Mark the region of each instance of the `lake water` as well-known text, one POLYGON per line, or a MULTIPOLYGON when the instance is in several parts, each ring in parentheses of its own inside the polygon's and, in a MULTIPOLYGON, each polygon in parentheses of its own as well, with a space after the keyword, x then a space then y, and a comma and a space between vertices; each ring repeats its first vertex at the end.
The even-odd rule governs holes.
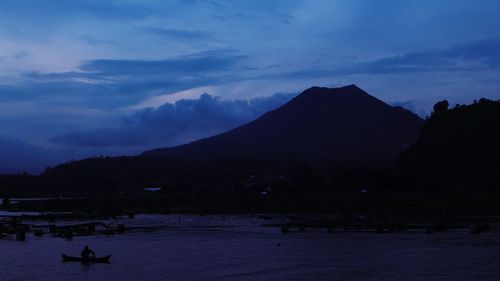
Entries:
POLYGON ((132 280, 136 281, 145 280, 257 280, 261 281, 298 280, 311 281, 332 280, 451 280, 456 281, 485 280, 500 281, 500 230, 496 229, 478 236, 470 235, 466 230, 442 232, 429 235, 419 232, 391 233, 387 234, 338 232, 332 235, 323 230, 308 230, 304 232, 291 232, 285 235, 277 228, 261 226, 270 221, 254 218, 250 221, 246 216, 182 216, 180 223, 177 216, 139 215, 134 219, 119 220, 128 225, 172 225, 172 228, 150 232, 142 231, 127 232, 119 235, 78 237, 68 240, 49 236, 35 237, 29 234, 26 241, 20 242, 10 238, 0 240, 0 281, 37 280, 132 280), (83 265, 79 263, 62 263, 61 253, 78 255, 85 244, 95 250, 98 256, 112 254, 112 264, 83 265))

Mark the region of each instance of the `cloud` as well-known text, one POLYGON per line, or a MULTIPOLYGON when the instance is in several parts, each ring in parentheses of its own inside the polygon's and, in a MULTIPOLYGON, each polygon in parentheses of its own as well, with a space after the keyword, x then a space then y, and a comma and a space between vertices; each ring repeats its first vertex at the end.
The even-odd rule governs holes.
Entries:
POLYGON ((412 72, 428 72, 451 71, 468 71, 491 70, 499 70, 500 62, 500 37, 478 41, 441 50, 422 52, 412 52, 401 55, 383 58, 365 63, 354 65, 345 69, 346 74, 366 73, 373 74, 396 73, 402 74, 412 72))
POLYGON ((56 156, 52 150, 23 142, 23 141, 6 137, 0 135, 0 173, 12 173, 21 172, 38 173, 42 169, 48 165, 54 164, 61 160, 61 158, 56 156))
POLYGON ((446 72, 450 71, 457 72, 486 71, 500 71, 500 38, 490 38, 444 49, 416 52, 410 52, 399 55, 388 56, 373 60, 364 62, 356 62, 341 67, 333 66, 327 69, 306 69, 278 74, 264 75, 255 78, 259 79, 265 79, 282 77, 291 78, 300 78, 343 75, 369 74, 373 75, 384 74, 402 74, 422 72, 446 72))
POLYGON ((162 37, 166 39, 186 41, 214 40, 215 38, 213 34, 205 31, 195 30, 171 29, 155 27, 145 27, 141 29, 154 35, 162 37))
POLYGON ((76 36, 76 38, 91 45, 99 45, 103 44, 116 45, 117 43, 110 40, 100 39, 95 36, 92 35, 87 33, 88 34, 84 34, 76 36))
POLYGON ((410 111, 420 116, 420 117, 425 119, 428 114, 429 114, 427 111, 423 110, 419 110, 417 106, 414 101, 403 101, 399 102, 394 102, 390 103, 392 107, 393 106, 396 107, 400 107, 410 111))
POLYGON ((227 51, 207 51, 203 52, 181 56, 172 59, 158 60, 112 60, 108 59, 92 60, 84 63, 80 66, 80 70, 110 76, 133 75, 138 75, 142 76, 159 74, 168 75, 177 75, 182 74, 187 76, 200 73, 209 74, 207 71, 221 71, 233 69, 237 62, 246 57, 245 56, 232 54, 227 51))
POLYGON ((202 94, 199 99, 191 100, 180 100, 173 104, 167 103, 155 109, 151 108, 142 110, 124 118, 122 127, 116 128, 104 128, 93 130, 71 132, 54 137, 51 141, 57 144, 68 146, 91 147, 111 147, 116 146, 147 147, 176 145, 223 132, 248 122, 268 111, 276 108, 290 100, 295 94, 275 94, 271 96, 255 98, 248 100, 226 100, 206 94, 202 94))
POLYGON ((500 66, 500 38, 491 38, 482 40, 463 45, 453 48, 448 49, 440 52, 441 57, 446 57, 460 59, 467 61, 469 60, 479 62, 481 66, 485 69, 498 69, 500 66))
MULTIPOLYGON (((59 143, 80 143, 79 150, 89 148, 88 153, 107 153, 115 149, 108 144, 122 141, 123 153, 131 153, 146 145, 157 145, 146 138, 166 140, 158 145, 170 145, 209 134, 209 130, 203 130, 193 125, 184 131, 171 124, 172 128, 153 129, 155 122, 139 115, 157 116, 170 111, 169 120, 174 120, 183 106, 144 111, 128 116, 126 122, 119 119, 133 110, 177 100, 179 93, 188 98, 207 92, 226 98, 242 100, 262 94, 282 91, 295 92, 313 85, 330 86, 356 83, 385 101, 412 101, 416 111, 431 108, 435 100, 446 99, 462 103, 482 97, 498 98, 500 59, 499 1, 478 1, 456 0, 451 6, 448 0, 425 1, 370 1, 326 0, 310 1, 288 0, 239 1, 216 0, 154 1, 135 0, 119 1, 77 0, 67 1, 47 0, 41 5, 38 0, 0 1, 0 74, 0 134, 47 146, 47 139, 55 135, 68 137, 59 143)), ((237 123, 225 123, 219 120, 205 126, 216 133, 237 123)), ((233 121, 247 119, 228 115, 233 121)), ((213 112, 209 120, 217 120, 213 112)), ((193 124, 204 124, 199 120, 193 124)))
POLYGON ((416 113, 416 109, 415 104, 411 101, 404 101, 400 102, 393 102, 392 101, 391 106, 397 107, 401 107, 406 109, 414 113, 416 113))
POLYGON ((134 104, 155 95, 171 93, 206 85, 215 85, 226 82, 239 80, 242 68, 241 62, 248 57, 226 50, 199 52, 161 60, 134 60, 102 59, 90 60, 82 63, 76 71, 50 73, 36 72, 38 71, 25 72, 13 79, 9 79, 11 84, 0 84, 0 100, 37 100, 50 98, 59 101, 77 101, 81 104, 91 105, 97 108, 120 107, 134 104))

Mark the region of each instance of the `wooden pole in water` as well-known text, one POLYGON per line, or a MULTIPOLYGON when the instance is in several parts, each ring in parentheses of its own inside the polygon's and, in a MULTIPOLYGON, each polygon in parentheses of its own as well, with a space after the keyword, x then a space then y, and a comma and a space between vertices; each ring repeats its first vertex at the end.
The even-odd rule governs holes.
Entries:
POLYGON ((25 231, 21 230, 18 230, 16 233, 16 240, 21 241, 25 241, 26 237, 26 235, 25 231))

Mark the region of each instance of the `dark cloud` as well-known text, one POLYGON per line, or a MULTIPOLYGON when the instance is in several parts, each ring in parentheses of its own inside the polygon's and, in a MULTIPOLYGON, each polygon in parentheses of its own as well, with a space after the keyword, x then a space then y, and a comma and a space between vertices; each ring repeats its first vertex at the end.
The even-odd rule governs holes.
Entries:
POLYGON ((38 99, 48 97, 64 99, 76 99, 98 108, 130 105, 158 94, 171 93, 201 86, 222 84, 250 79, 275 79, 279 78, 296 79, 315 79, 321 77, 332 77, 359 74, 398 74, 427 72, 500 70, 500 38, 492 38, 450 48, 423 52, 414 52, 382 58, 366 62, 354 62, 348 66, 313 69, 306 68, 298 71, 261 75, 250 78, 250 72, 257 69, 248 67, 244 63, 248 57, 226 50, 201 52, 162 60, 131 60, 101 59, 84 62, 78 71, 55 73, 28 72, 23 74, 24 83, 15 85, 0 85, 1 100, 21 100, 38 99))
MULTIPOLYGON (((48 148, 44 146, 32 144, 22 140, 0 135, 0 174, 4 174, 21 173, 26 172, 32 174, 38 174, 44 171, 45 167, 57 165, 61 163, 77 159, 81 159, 98 155, 105 155, 110 156, 138 154, 144 150, 125 149, 110 147, 100 148, 102 147, 76 148, 48 148)), ((119 134, 115 137, 122 137, 119 134)))
POLYGON ((130 105, 141 101, 159 93, 166 94, 207 85, 215 85, 240 79, 240 71, 242 67, 238 64, 247 57, 227 50, 207 51, 161 60, 115 60, 101 59, 88 61, 81 64, 78 71, 51 73, 45 73, 33 71, 22 73, 22 83, 11 85, 0 85, 0 100, 34 100, 48 98, 63 100, 77 100, 82 103, 98 108, 130 105))
POLYGON ((447 0, 425 1, 310 1, 288 0, 238 1, 216 0, 131 1, 73 0, 69 1, 47 0, 0 1, 2 52, 0 56, 0 119, 3 134, 43 145, 50 136, 58 135, 60 144, 80 143, 74 148, 95 153, 100 146, 106 154, 114 149, 111 143, 120 143, 125 154, 135 152, 130 146, 156 145, 155 140, 165 140, 160 145, 178 143, 230 128, 257 116, 255 112, 245 117, 235 113, 253 111, 210 99, 195 102, 191 101, 140 112, 119 123, 123 108, 131 108, 156 96, 207 86, 220 91, 226 86, 228 96, 240 95, 242 100, 259 90, 274 91, 303 88, 307 85, 358 84, 388 100, 412 100, 416 109, 431 108, 435 100, 461 95, 457 102, 488 96, 493 99, 497 95, 500 60, 499 1, 489 0, 480 1, 458 0, 451 5, 447 0), (224 107, 219 115, 209 110, 218 104, 234 109, 227 111, 224 107), (186 53, 214 49, 218 50, 185 55, 186 53), (73 129, 82 131, 63 134, 73 129), (374 58, 374 54, 389 54, 374 58), (70 69, 74 71, 50 73, 70 69), (83 131, 101 127, 105 129, 83 131))
POLYGON ((178 74, 190 75, 202 73, 209 74, 207 71, 222 71, 234 69, 236 63, 246 56, 232 54, 226 51, 208 51, 179 57, 171 59, 159 60, 113 60, 107 59, 93 60, 83 63, 80 67, 81 70, 93 73, 97 73, 108 76, 137 75, 145 76, 154 74, 171 75, 180 75, 178 74))
POLYGON ((147 136, 143 135, 148 131, 138 127, 124 127, 122 128, 105 128, 83 131, 71 132, 52 138, 51 141, 58 144, 90 147, 121 146, 136 146, 151 142, 152 140, 146 140, 147 136))
POLYGON ((473 71, 500 71, 500 38, 491 38, 457 46, 445 49, 417 52, 410 52, 400 55, 386 57, 366 62, 355 62, 349 65, 342 67, 333 66, 327 69, 323 68, 317 69, 306 69, 284 73, 258 76, 256 79, 289 78, 309 78, 331 76, 362 74, 401 74, 423 72, 427 72, 460 71, 464 72, 473 71))
POLYGON ((44 148, 40 146, 29 144, 20 140, 8 138, 0 135, 0 173, 12 173, 21 172, 38 173, 45 167, 48 165, 54 164, 61 160, 61 158, 54 154, 52 150, 44 148))
POLYGON ((167 39, 177 40, 184 41, 189 41, 210 40, 214 40, 215 38, 213 34, 208 32, 197 30, 170 29, 154 27, 143 27, 142 30, 157 36, 163 37, 167 39))
POLYGON ((109 40, 105 39, 101 39, 97 37, 90 34, 84 34, 82 35, 76 36, 76 38, 82 41, 92 45, 101 45, 105 44, 112 45, 116 45, 119 43, 109 40))
POLYGON ((295 94, 276 94, 269 97, 254 98, 249 100, 226 100, 206 94, 195 100, 180 100, 173 104, 167 103, 155 109, 145 109, 125 118, 122 127, 72 132, 51 138, 54 143, 70 146, 91 147, 122 146, 130 146, 153 147, 157 145, 175 145, 223 132, 248 122, 268 111, 278 107, 292 98, 295 94))
POLYGON ((450 48, 441 50, 422 52, 413 52, 402 55, 384 58, 370 62, 354 65, 345 69, 345 72, 354 74, 363 73, 375 74, 394 73, 423 72, 454 71, 500 70, 500 38, 492 38, 450 48))
POLYGON ((441 52, 441 56, 455 58, 465 60, 476 61, 480 63, 483 68, 496 69, 500 68, 500 38, 491 38, 483 40, 460 46, 446 50, 441 52))

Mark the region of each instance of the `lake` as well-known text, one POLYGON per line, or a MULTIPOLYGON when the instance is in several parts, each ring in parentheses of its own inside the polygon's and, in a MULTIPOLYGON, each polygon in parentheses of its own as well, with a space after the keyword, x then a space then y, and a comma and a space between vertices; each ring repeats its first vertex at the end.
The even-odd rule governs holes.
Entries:
POLYGON ((35 280, 149 280, 257 280, 261 281, 298 280, 344 280, 348 281, 361 280, 500 280, 500 229, 496 228, 480 235, 471 235, 467 230, 441 232, 432 234, 420 232, 388 233, 384 234, 348 232, 338 231, 333 235, 322 229, 282 234, 278 227, 264 227, 263 224, 282 219, 267 220, 242 216, 186 216, 166 215, 138 215, 133 219, 122 219, 108 223, 124 223, 128 226, 141 225, 171 225, 172 227, 155 231, 135 231, 109 236, 101 235, 97 236, 75 237, 71 240, 49 236, 35 237, 30 233, 24 243, 8 237, 0 240, 0 281, 35 280), (79 263, 62 263, 61 254, 79 255, 84 245, 89 245, 99 256, 111 254, 111 264, 83 265, 79 263))

